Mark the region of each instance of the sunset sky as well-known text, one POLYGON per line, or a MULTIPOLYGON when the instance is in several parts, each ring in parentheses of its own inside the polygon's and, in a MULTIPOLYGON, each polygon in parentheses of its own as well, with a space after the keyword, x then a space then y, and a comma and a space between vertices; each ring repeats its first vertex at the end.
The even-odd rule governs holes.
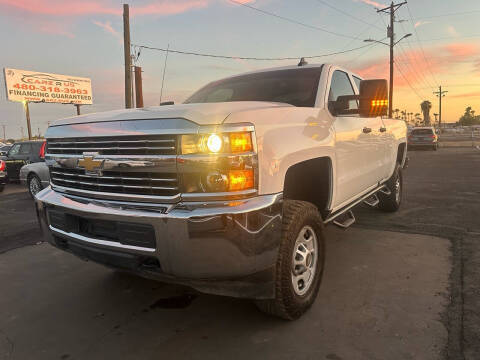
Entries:
MULTIPOLYGON (((387 15, 378 15, 374 7, 383 7, 388 3, 366 0, 237 0, 253 7, 303 23, 308 27, 292 23, 225 0, 131 0, 131 43, 156 47, 235 56, 258 57, 297 57, 324 54, 363 46, 368 38, 381 40, 386 38, 387 15)), ((0 68, 8 67, 92 78, 94 105, 82 107, 82 113, 118 109, 124 105, 122 25, 122 1, 110 0, 87 1, 37 0, 0 0, 0 68)), ((398 11, 395 31, 397 39, 407 33, 414 34, 395 47, 396 57, 394 107, 418 114, 422 100, 430 100, 433 105, 432 114, 438 111, 438 100, 432 93, 440 84, 448 93, 444 100, 444 121, 456 122, 468 105, 480 112, 480 30, 478 26, 480 16, 480 3, 476 0, 412 0, 398 11)), ((163 99, 180 102, 202 85, 212 80, 255 69, 293 64, 298 61, 247 61, 205 58, 171 53, 168 58, 163 99)), ((317 63, 338 63, 368 78, 388 78, 388 47, 377 44, 353 52, 312 60, 317 63)), ((143 69, 145 106, 158 105, 165 53, 143 49, 137 62, 143 69)), ((44 133, 48 121, 76 114, 73 105, 31 104, 32 131, 44 133)), ((0 125, 7 124, 7 137, 19 138, 25 123, 22 104, 7 102, 3 84, 0 99, 0 125)))

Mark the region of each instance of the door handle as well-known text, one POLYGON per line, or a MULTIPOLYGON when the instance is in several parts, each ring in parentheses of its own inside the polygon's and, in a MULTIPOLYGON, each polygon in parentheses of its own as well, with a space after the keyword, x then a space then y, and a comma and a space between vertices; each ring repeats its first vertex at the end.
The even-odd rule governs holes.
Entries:
POLYGON ((387 129, 384 127, 382 127, 378 130, 381 132, 386 132, 387 129))
POLYGON ((373 130, 372 129, 368 127, 364 127, 363 129, 363 133, 369 133, 373 130))

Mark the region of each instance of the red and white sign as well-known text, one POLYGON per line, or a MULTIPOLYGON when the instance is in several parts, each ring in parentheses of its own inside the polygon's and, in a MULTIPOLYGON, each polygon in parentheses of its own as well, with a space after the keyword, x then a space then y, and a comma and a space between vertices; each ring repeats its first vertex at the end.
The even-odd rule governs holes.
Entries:
POLYGON ((61 103, 66 104, 76 104, 87 105, 92 104, 92 96, 91 79, 79 77, 54 74, 7 68, 4 68, 4 73, 7 96, 8 100, 13 101, 22 102, 26 101, 31 102, 61 103))

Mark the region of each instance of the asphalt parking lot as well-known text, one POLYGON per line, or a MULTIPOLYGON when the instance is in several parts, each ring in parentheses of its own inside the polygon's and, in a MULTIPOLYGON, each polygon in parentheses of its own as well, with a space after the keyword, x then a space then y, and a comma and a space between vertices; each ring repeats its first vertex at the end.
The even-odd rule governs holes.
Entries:
POLYGON ((480 193, 480 151, 475 149, 443 148, 438 151, 410 151, 410 165, 405 174, 406 195, 401 210, 395 214, 386 214, 362 205, 355 209, 357 223, 345 232, 332 226, 327 228, 327 260, 324 278, 319 297, 311 310, 297 322, 286 322, 264 316, 248 301, 198 294, 186 288, 163 284, 112 271, 96 264, 87 263, 40 242, 31 198, 24 191, 0 195, 0 316, 0 359, 151 359, 155 358, 198 359, 212 358, 255 359, 480 359, 480 289, 480 223, 478 216, 480 193))

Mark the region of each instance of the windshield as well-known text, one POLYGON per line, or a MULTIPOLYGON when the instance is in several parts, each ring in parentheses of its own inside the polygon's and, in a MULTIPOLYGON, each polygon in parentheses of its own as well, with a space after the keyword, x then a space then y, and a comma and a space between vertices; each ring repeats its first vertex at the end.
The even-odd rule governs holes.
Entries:
POLYGON ((213 82, 204 87, 192 95, 185 103, 211 103, 218 102, 251 101, 278 102, 285 103, 300 107, 314 107, 315 103, 321 69, 321 67, 314 68, 304 68, 272 71, 243 75, 213 82))

